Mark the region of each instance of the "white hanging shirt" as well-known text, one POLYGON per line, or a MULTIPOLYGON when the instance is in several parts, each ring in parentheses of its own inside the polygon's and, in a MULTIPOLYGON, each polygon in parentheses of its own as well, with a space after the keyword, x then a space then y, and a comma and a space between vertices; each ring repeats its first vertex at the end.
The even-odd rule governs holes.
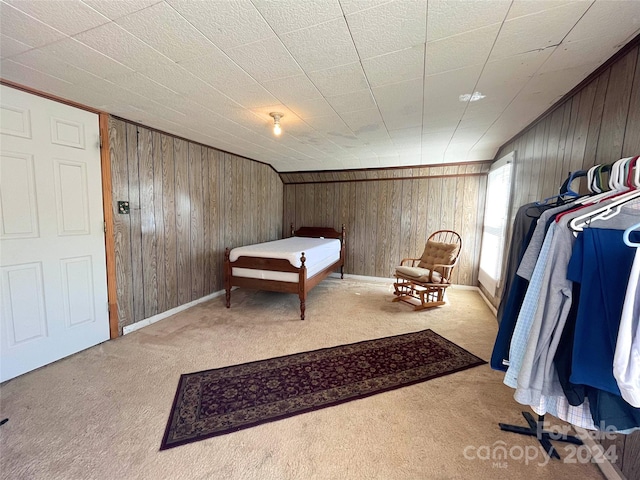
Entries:
POLYGON ((640 408, 640 248, 637 248, 627 288, 617 340, 614 361, 614 375, 624 400, 634 407, 640 408))

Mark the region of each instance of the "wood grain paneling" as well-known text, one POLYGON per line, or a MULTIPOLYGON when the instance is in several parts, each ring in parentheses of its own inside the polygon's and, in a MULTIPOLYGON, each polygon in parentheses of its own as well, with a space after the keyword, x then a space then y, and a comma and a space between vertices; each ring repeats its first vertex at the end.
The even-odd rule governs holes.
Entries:
POLYGON ((284 184, 284 224, 294 221, 296 225, 312 225, 321 220, 327 226, 339 229, 343 222, 347 229, 347 259, 345 273, 389 278, 402 258, 420 256, 427 238, 433 232, 440 229, 455 229, 461 234, 466 249, 459 265, 454 272, 455 282, 473 286, 477 280, 478 254, 482 210, 478 210, 478 202, 484 199, 486 184, 486 174, 467 175, 466 165, 457 165, 454 171, 463 174, 447 173, 445 177, 426 178, 422 177, 389 179, 384 177, 380 180, 305 184, 284 184), (331 202, 340 202, 337 206, 331 202))
POLYGON ((277 239, 281 237, 284 192, 280 178, 269 166, 110 117, 109 130, 112 186, 119 331, 124 327, 222 289, 222 263, 224 248, 277 239), (117 201, 130 201, 130 215, 118 214, 117 201))
POLYGON ((599 137, 596 158, 596 163, 610 163, 622 157, 622 147, 626 129, 631 92, 637 59, 636 51, 631 53, 621 59, 611 67, 610 75, 605 98, 602 116, 602 126, 599 137))
POLYGON ((212 275, 212 268, 211 229, 212 222, 210 214, 210 196, 211 192, 209 188, 209 163, 208 148, 205 147, 201 149, 201 163, 202 167, 200 180, 202 183, 202 197, 203 219, 202 231, 203 271, 203 284, 204 296, 213 292, 211 283, 212 275))
POLYGON ((127 124, 126 128, 128 173, 128 198, 130 209, 130 249, 132 277, 133 318, 138 319, 144 318, 144 292, 142 254, 142 237, 140 203, 139 159, 138 156, 138 131, 136 126, 127 124))
POLYGON ((189 253, 191 277, 191 293, 190 300, 195 300, 204 296, 204 246, 203 223, 204 214, 203 209, 202 157, 201 146, 196 144, 190 143, 188 148, 189 164, 189 186, 190 208, 190 218, 189 229, 190 249, 189 253))
POLYGON ((174 137, 162 134, 161 139, 162 171, 162 201, 164 230, 162 233, 164 241, 165 297, 165 310, 173 308, 179 305, 178 302, 177 287, 178 283, 177 274, 177 242, 176 219, 175 184, 174 143, 174 137))
MULTIPOLYGON (((355 205, 355 223, 352 235, 354 246, 354 272, 361 272, 362 275, 366 275, 367 268, 365 268, 366 260, 366 245, 371 239, 368 235, 366 229, 366 225, 368 206, 368 201, 366 191, 366 183, 360 182, 355 185, 356 204, 355 205)), ((312 198, 306 198, 306 201, 312 205, 317 202, 313 196, 315 190, 319 191, 327 187, 323 184, 319 184, 306 189, 312 193, 312 198), (314 186, 316 189, 311 190, 314 186)), ((313 224, 313 218, 310 223, 313 224)))
POLYGON ((419 222, 418 220, 416 227, 415 245, 414 251, 421 251, 426 243, 426 240, 432 232, 428 230, 427 225, 426 213, 428 206, 428 198, 429 182, 424 181, 420 182, 414 182, 418 185, 416 210, 421 213, 419 222))
POLYGON ((615 459, 615 464, 621 471, 627 480, 640 480, 640 430, 628 435, 619 434, 615 435, 608 434, 606 438, 600 441, 609 456, 607 458, 615 459))
MULTIPOLYGON (((394 270, 395 266, 398 265, 402 258, 406 258, 402 254, 404 249, 401 248, 401 235, 400 220, 402 212, 402 195, 403 187, 402 180, 396 180, 391 182, 391 197, 390 201, 391 207, 391 216, 387 218, 388 225, 387 229, 391 232, 390 237, 389 252, 387 264, 380 273, 383 276, 390 276, 394 270)), ((351 248, 349 242, 346 247, 351 248)))
POLYGON ((426 213, 427 232, 432 232, 440 229, 436 226, 440 224, 440 216, 441 200, 443 192, 442 191, 442 186, 443 178, 436 178, 429 182, 428 193, 428 203, 426 213))
POLYGON ((548 132, 546 146, 546 151, 544 155, 546 160, 542 172, 542 180, 538 189, 538 197, 543 198, 544 192, 544 185, 556 183, 556 169, 562 170, 558 165, 558 152, 560 137, 560 130, 562 126, 563 114, 563 109, 558 109, 547 119, 546 123, 548 127, 548 132))
POLYGON ((152 132, 153 152, 153 193, 155 234, 156 260, 156 286, 157 290, 156 295, 157 306, 156 313, 168 310, 167 304, 166 283, 165 246, 163 200, 163 166, 162 135, 158 132, 152 132))
POLYGON ((221 163, 219 151, 209 148, 207 149, 208 165, 208 182, 209 202, 208 207, 210 240, 208 244, 211 265, 209 291, 211 293, 217 291, 223 280, 222 275, 222 259, 218 252, 223 251, 224 246, 221 242, 221 232, 220 201, 223 190, 220 186, 221 180, 220 171, 221 163))
POLYGON ((138 144, 140 208, 142 261, 144 319, 158 313, 157 268, 155 209, 154 198, 154 177, 152 132, 147 129, 138 128, 138 144))
MULTIPOLYGON (((455 214, 453 230, 460 233, 463 237, 464 224, 470 212, 466 212, 463 208, 464 204, 464 193, 465 181, 455 182, 454 211, 459 212, 459 214, 455 214)), ((458 267, 454 271, 452 278, 455 278, 455 283, 460 283, 462 278, 467 277, 467 282, 470 281, 471 272, 465 272, 461 276, 458 268, 466 264, 464 255, 461 250, 458 262, 459 262, 458 267)), ((462 171, 466 171, 466 167, 463 167, 462 171)))
POLYGON ((640 480, 640 431, 636 431, 630 435, 626 436, 623 449, 620 453, 622 457, 622 469, 623 473, 627 478, 629 480, 640 480))
POLYGON ((640 152, 640 49, 638 49, 638 56, 636 64, 635 75, 629 105, 629 115, 627 119, 627 124, 624 138, 623 151, 622 155, 626 156, 630 156, 632 152, 640 152))
POLYGON ((232 242, 237 245, 246 244, 243 240, 244 234, 244 228, 237 228, 238 225, 243 225, 243 211, 244 207, 243 202, 243 195, 242 188, 244 179, 243 174, 244 170, 240 162, 230 157, 231 174, 233 178, 238 179, 238 182, 233 184, 233 194, 231 202, 234 208, 233 222, 229 227, 233 234, 232 237, 232 242))
POLYGON ((190 249, 191 244, 190 239, 190 219, 191 199, 189 195, 189 180, 188 143, 183 140, 175 138, 174 143, 175 192, 176 214, 176 222, 177 278, 177 291, 178 305, 182 305, 191 301, 191 272, 190 249))
MULTIPOLYGON (((413 252, 412 249, 413 247, 411 241, 411 225, 416 212, 412 212, 412 187, 413 180, 406 179, 400 180, 402 187, 402 195, 400 205, 401 209, 399 221, 400 229, 400 236, 399 240, 400 246, 400 253, 402 258, 415 257, 417 253, 419 257, 421 252, 413 252)), ((362 235, 366 235, 365 231, 362 235)), ((361 184, 356 184, 357 186, 361 184)))
MULTIPOLYGON (((389 256, 388 247, 389 223, 387 219, 390 212, 388 208, 390 193, 390 182, 380 182, 377 191, 377 219, 371 219, 375 220, 377 228, 375 255, 374 272, 384 272, 388 266, 389 256)), ((338 190, 338 186, 334 183, 334 190, 338 190)))

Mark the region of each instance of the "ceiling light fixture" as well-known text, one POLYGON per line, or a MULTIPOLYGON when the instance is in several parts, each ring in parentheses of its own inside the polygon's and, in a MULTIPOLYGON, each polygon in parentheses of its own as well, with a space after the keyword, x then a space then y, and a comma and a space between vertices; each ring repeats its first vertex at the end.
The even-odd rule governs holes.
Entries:
POLYGON ((486 97, 486 95, 481 94, 481 93, 477 91, 472 94, 464 94, 459 96, 459 101, 464 102, 468 102, 468 101, 472 102, 480 100, 486 97))
POLYGON ((282 132, 280 124, 280 119, 284 116, 282 113, 276 112, 272 112, 269 114, 274 120, 274 124, 273 133, 277 136, 279 136, 282 132))

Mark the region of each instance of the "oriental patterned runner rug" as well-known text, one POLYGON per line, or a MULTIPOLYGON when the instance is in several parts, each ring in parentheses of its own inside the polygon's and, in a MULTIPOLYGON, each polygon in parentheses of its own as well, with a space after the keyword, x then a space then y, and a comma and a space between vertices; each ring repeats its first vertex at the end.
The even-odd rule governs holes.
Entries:
POLYGON ((172 409, 161 446, 162 450, 284 418, 410 385, 487 363, 486 362, 430 330, 323 349, 232 366, 181 375, 172 409))

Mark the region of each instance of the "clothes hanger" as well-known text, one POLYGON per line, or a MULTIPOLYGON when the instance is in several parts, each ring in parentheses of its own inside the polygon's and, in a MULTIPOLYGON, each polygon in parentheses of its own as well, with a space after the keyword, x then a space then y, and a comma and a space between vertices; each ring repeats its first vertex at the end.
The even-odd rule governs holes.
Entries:
POLYGON ((591 175, 588 187, 592 193, 602 193, 607 190, 604 186, 602 171, 606 166, 605 164, 599 164, 594 166, 590 168, 591 175))
MULTIPOLYGON (((556 218, 557 222, 566 214, 572 215, 578 213, 583 206, 597 204, 595 203, 606 202, 605 209, 609 206, 616 206, 610 202, 619 198, 626 199, 625 194, 635 190, 627 184, 629 184, 628 180, 625 182, 618 178, 624 170, 623 166, 630 162, 637 162, 638 157, 628 157, 615 162, 612 167, 611 184, 620 188, 618 188, 593 195, 575 202, 581 207, 559 214, 556 218)), ((600 213, 604 216, 598 218, 604 218, 605 214, 601 208, 589 214, 583 215, 574 219, 573 228, 570 224, 568 227, 575 231, 582 231, 573 229, 577 224, 576 219, 580 219, 589 218, 589 222, 593 220, 592 216, 600 213)), ((597 177, 597 169, 601 166, 592 167, 593 177, 597 177)), ((610 216, 617 215, 617 211, 610 216)))
MULTIPOLYGON (((556 216, 556 222, 558 222, 566 215, 573 215, 578 213, 583 207, 606 201, 611 201, 619 197, 636 189, 635 185, 629 181, 630 174, 621 188, 604 192, 597 194, 584 197, 575 201, 577 207, 561 213, 556 216)), ((594 191, 596 172, 601 165, 596 165, 587 170, 588 187, 590 191, 594 191)), ((629 161, 630 165, 640 168, 638 161, 640 157, 630 157, 617 161, 619 169, 623 163, 622 160, 629 161)), ((590 215, 583 215, 582 218, 588 218, 590 215)), ((569 228, 573 229, 570 224, 569 228)), ((618 184, 621 182, 618 179, 618 184)), ((594 216, 596 213, 592 213, 594 216)))
POLYGON ((634 177, 634 172, 636 171, 637 165, 638 160, 640 157, 636 156, 631 159, 628 164, 628 171, 626 177, 626 184, 631 188, 640 188, 640 185, 636 185, 634 182, 635 178, 634 177))
POLYGON ((605 180, 605 173, 610 174, 612 168, 612 164, 601 164, 596 170, 596 179, 598 186, 602 192, 609 191, 609 182, 605 180))
POLYGON ((633 242, 630 240, 630 236, 631 232, 639 228, 640 228, 640 223, 638 223, 626 229, 623 235, 623 240, 625 244, 631 247, 640 248, 640 243, 633 242))
POLYGON ((609 181, 609 190, 621 190, 627 188, 626 184, 625 167, 632 158, 631 156, 627 158, 623 158, 613 163, 610 174, 609 181))
POLYGON ((571 173, 568 181, 566 189, 566 193, 574 197, 578 197, 579 193, 572 190, 571 187, 572 182, 577 178, 584 177, 588 176, 587 175, 587 171, 583 170, 579 170, 572 173, 571 173))
MULTIPOLYGON (((627 158, 621 159, 614 163, 612 168, 612 172, 610 176, 610 183, 611 189, 594 195, 588 196, 575 202, 584 205, 596 203, 634 188, 628 178, 621 177, 621 173, 624 169, 624 165, 633 162, 635 158, 636 162, 639 157, 629 157, 627 158)), ((595 171, 598 166, 592 167, 595 171)))
POLYGON ((630 157, 624 165, 624 168, 622 172, 621 172, 625 185, 630 186, 629 183, 628 176, 630 171, 632 171, 632 166, 633 158, 636 158, 634 157, 630 157))
POLYGON ((596 165, 588 169, 587 180, 587 186, 588 190, 592 193, 601 193, 594 190, 594 173, 597 168, 600 165, 596 165))
POLYGON ((601 188, 600 181, 601 179, 599 175, 599 171, 602 166, 601 164, 595 168, 594 172, 593 187, 595 192, 596 190, 596 193, 603 193, 603 189, 601 188))
POLYGON ((537 206, 542 206, 546 205, 550 202, 556 200, 569 200, 573 198, 579 197, 579 194, 571 189, 571 184, 575 178, 586 176, 587 172, 583 170, 578 170, 580 171, 570 172, 568 177, 565 180, 559 190, 559 194, 551 197, 546 198, 536 203, 537 206), (566 197, 571 197, 568 199, 564 198, 566 197))
POLYGON ((581 232, 585 226, 589 225, 595 219, 606 220, 615 216, 621 211, 621 207, 626 203, 637 198, 640 198, 640 190, 637 189, 625 192, 614 197, 605 205, 588 213, 573 218, 569 223, 569 228, 575 232, 581 232))

